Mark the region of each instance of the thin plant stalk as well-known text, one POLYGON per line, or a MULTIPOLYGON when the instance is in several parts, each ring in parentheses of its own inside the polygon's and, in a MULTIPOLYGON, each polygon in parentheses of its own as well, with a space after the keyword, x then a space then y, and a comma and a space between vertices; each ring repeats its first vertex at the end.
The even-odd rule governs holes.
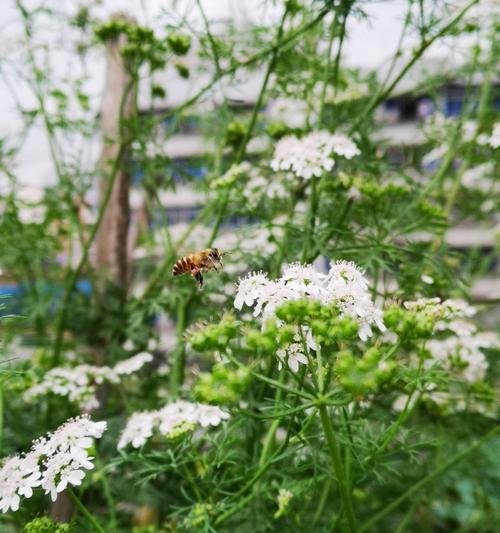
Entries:
MULTIPOLYGON (((257 116, 261 109, 269 80, 275 66, 282 37, 284 28, 284 24, 288 14, 286 9, 280 21, 277 33, 274 49, 271 55, 257 100, 254 106, 248 127, 246 129, 245 134, 239 146, 235 159, 234 164, 239 164, 243 160, 249 142, 257 121, 257 116)), ((231 187, 226 192, 217 215, 207 247, 211 247, 217 235, 219 229, 230 198, 231 187)))
POLYGON ((344 506, 348 529, 352 533, 356 531, 356 525, 352 500, 351 492, 347 486, 345 474, 343 468, 338 444, 327 409, 326 405, 320 405, 319 408, 320 419, 330 451, 332 464, 335 475, 339 484, 342 501, 344 506))
POLYGON ((379 94, 375 94, 354 123, 351 128, 351 132, 356 130, 359 125, 365 118, 369 114, 376 108, 378 104, 387 98, 394 90, 407 73, 424 53, 434 42, 448 33, 479 0, 472 0, 447 24, 433 36, 428 39, 423 41, 412 57, 401 70, 386 90, 379 94))
POLYGON ((497 425, 478 440, 475 440, 471 445, 461 452, 457 454, 450 460, 434 470, 412 486, 397 498, 390 503, 380 511, 374 515, 359 528, 359 533, 362 533, 370 529, 410 497, 432 481, 460 462, 477 449, 487 440, 500 431, 500 425, 497 425))
POLYGON ((93 516, 84 505, 80 499, 75 493, 71 487, 68 487, 67 491, 76 508, 79 510, 92 527, 99 533, 106 533, 105 531, 93 516))
POLYGON ((117 526, 116 505, 112 494, 110 484, 107 476, 105 467, 96 448, 94 452, 95 456, 96 466, 98 467, 101 481, 105 498, 106 498, 110 520, 112 528, 116 530, 117 526))

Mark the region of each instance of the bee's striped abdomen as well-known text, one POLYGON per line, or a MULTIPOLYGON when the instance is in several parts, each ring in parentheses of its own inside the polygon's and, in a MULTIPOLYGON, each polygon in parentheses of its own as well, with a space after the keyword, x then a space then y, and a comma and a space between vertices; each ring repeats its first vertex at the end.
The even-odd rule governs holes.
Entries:
POLYGON ((176 262, 171 273, 175 276, 180 275, 191 272, 191 271, 194 267, 194 265, 189 256, 188 257, 184 257, 176 262))

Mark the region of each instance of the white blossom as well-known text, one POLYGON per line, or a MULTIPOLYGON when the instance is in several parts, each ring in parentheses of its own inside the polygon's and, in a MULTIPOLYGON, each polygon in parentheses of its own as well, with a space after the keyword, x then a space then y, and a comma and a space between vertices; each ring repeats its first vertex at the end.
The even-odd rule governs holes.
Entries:
POLYGON ((162 435, 169 437, 175 436, 178 431, 190 430, 198 426, 205 428, 211 426, 215 427, 225 420, 229 418, 229 414, 216 406, 198 403, 193 403, 182 400, 178 400, 156 411, 134 413, 128 420, 125 428, 122 433, 117 448, 122 449, 131 444, 135 449, 143 446, 156 430, 162 435))
POLYGON ((466 170, 462 175, 461 182, 464 187, 468 189, 476 189, 486 194, 500 191, 500 185, 494 181, 495 172, 494 163, 491 161, 466 170))
POLYGON ((500 147, 500 122, 499 122, 494 125, 492 133, 490 137, 489 138, 489 145, 495 149, 500 147))
POLYGON ((118 448, 121 449, 125 447, 130 443, 134 448, 138 448, 144 445, 149 438, 153 435, 153 431, 156 423, 156 412, 136 412, 128 420, 125 428, 120 437, 118 448))
POLYGON ((238 289, 234 302, 234 306, 239 310, 241 310, 244 304, 251 307, 257 299, 262 295, 266 289, 272 282, 267 278, 267 274, 260 272, 257 273, 251 273, 245 278, 239 280, 238 289))
MULTIPOLYGON (((276 280, 271 280, 262 272, 250 274, 246 277, 239 280, 234 305, 240 311, 244 305, 254 308, 253 313, 254 317, 261 317, 263 322, 269 319, 276 320, 275 311, 286 302, 305 298, 318 301, 324 305, 336 306, 342 316, 349 316, 359 323, 359 338, 364 341, 373 334, 371 326, 375 325, 382 333, 386 330, 383 320, 382 310, 376 307, 372 301, 368 289, 368 283, 362 271, 353 263, 345 261, 336 261, 327 274, 323 274, 310 265, 292 264, 285 266, 282 277, 276 280)), ((290 368, 296 372, 298 365, 308 363, 298 338, 295 342, 277 353, 280 362, 287 361, 290 368)), ((311 332, 305 328, 306 341, 310 349, 317 349, 311 332)))
POLYGON ((361 153, 352 140, 340 133, 332 134, 326 131, 316 131, 308 134, 300 139, 294 136, 287 136, 280 139, 276 145, 274 155, 270 165, 274 171, 292 171, 296 176, 308 179, 314 176, 319 177, 325 172, 331 171, 334 165, 333 154, 345 157, 349 159, 361 153))
POLYGON ((88 456, 88 450, 93 444, 93 439, 101 437, 106 428, 106 422, 92 422, 88 416, 84 415, 77 418, 68 420, 53 433, 34 441, 29 453, 8 458, 4 462, 0 469, 0 511, 5 513, 10 510, 16 511, 20 504, 20 496, 30 498, 33 494, 33 489, 39 486, 55 501, 58 493, 62 492, 68 485, 79 486, 85 477, 84 470, 93 469, 92 457, 88 456))
POLYGON ((149 353, 145 352, 142 352, 130 358, 120 362, 116 364, 114 368, 114 372, 119 375, 128 375, 136 372, 142 368, 146 364, 153 360, 153 356, 149 353))
POLYGON ((465 322, 458 322, 454 321, 449 329, 455 332, 454 334, 443 339, 432 339, 427 343, 427 347, 432 356, 431 360, 426 361, 426 365, 429 366, 437 361, 441 363, 443 367, 457 377, 469 383, 473 383, 484 379, 488 368, 488 363, 484 354, 481 349, 498 345, 499 340, 496 334, 487 332, 475 333, 474 325, 467 327, 465 322))
POLYGON ((403 304, 406 309, 420 313, 422 313, 436 320, 436 328, 440 329, 440 319, 450 320, 456 318, 468 318, 473 316, 476 312, 475 308, 471 306, 463 300, 457 299, 448 299, 444 301, 437 297, 432 298, 420 298, 414 301, 407 301, 403 304))
POLYGON ((433 149, 424 155, 421 160, 421 163, 424 167, 431 164, 445 156, 449 149, 447 144, 443 144, 433 149))
POLYGON ((280 97, 273 100, 270 105, 267 116, 270 120, 277 122, 282 122, 290 128, 300 128, 304 126, 307 116, 309 111, 307 101, 303 99, 289 98, 280 97))
POLYGON ((298 342, 294 342, 285 348, 279 349, 277 355, 279 359, 278 364, 278 368, 281 369, 282 367, 282 362, 286 362, 291 370, 294 372, 297 372, 299 368, 299 364, 307 364, 308 362, 307 356, 305 355, 303 345, 298 342))
POLYGON ((105 382, 116 384, 120 382, 121 376, 136 372, 153 359, 152 355, 144 352, 122 361, 113 367, 82 364, 74 367, 56 367, 48 371, 40 382, 27 389, 24 394, 24 399, 30 402, 35 401, 42 396, 53 394, 66 397, 72 402, 76 403, 83 411, 90 411, 100 406, 96 396, 97 386, 105 382))
POLYGON ((282 200, 288 198, 289 192, 285 186, 284 182, 279 180, 274 177, 272 179, 259 175, 253 175, 247 182, 243 191, 243 195, 251 207, 256 208, 261 200, 265 197, 272 200, 282 200))
POLYGON ((4 513, 10 510, 17 511, 20 505, 20 495, 28 498, 32 496, 34 488, 40 485, 40 480, 41 474, 36 459, 34 463, 30 455, 26 456, 15 456, 7 458, 4 462, 0 470, 0 511, 4 513))

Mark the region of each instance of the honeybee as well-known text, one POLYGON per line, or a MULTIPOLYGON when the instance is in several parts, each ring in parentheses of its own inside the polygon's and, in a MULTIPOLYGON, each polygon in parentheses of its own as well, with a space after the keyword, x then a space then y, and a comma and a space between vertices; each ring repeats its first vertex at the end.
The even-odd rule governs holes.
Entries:
POLYGON ((221 252, 221 250, 217 248, 208 248, 186 256, 178 260, 175 264, 172 271, 173 276, 183 275, 184 274, 189 273, 196 279, 201 289, 203 286, 203 280, 202 271, 207 271, 211 269, 218 270, 217 266, 222 267, 222 256, 228 254, 228 252, 221 252))

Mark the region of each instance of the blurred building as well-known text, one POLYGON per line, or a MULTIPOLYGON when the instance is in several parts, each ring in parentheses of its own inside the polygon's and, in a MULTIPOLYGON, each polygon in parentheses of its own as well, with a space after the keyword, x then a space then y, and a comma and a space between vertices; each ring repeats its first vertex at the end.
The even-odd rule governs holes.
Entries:
MULTIPOLYGON (((428 61, 417 65, 406 78, 402 80, 395 95, 383 102, 376 111, 377 128, 372 139, 379 142, 391 159, 403 166, 417 154, 422 155, 426 139, 421 128, 422 123, 437 113, 445 117, 457 117, 462 113, 467 90, 478 97, 482 79, 473 80, 472 86, 461 79, 446 61, 428 61)), ((176 190, 162 193, 161 199, 169 224, 187 224, 194 220, 203 203, 203 195, 197 194, 191 184, 207 174, 202 159, 213 147, 210 140, 202 135, 199 119, 187 116, 181 119, 176 125, 176 133, 167 139, 164 145, 165 154, 170 158, 176 190)), ((464 224, 450 229, 446 234, 446 240, 451 249, 462 254, 475 248, 482 257, 493 257, 495 250, 495 226, 500 220, 486 229, 476 224, 464 224)), ((237 106, 240 110, 251 109, 256 100, 262 79, 261 73, 257 72, 244 79, 235 80, 231 89, 216 91, 211 98, 210 105, 220 105, 225 98, 226 105, 237 106)), ((472 297, 478 301, 500 300, 500 264, 492 259, 489 271, 472 288, 472 297)), ((181 80, 171 96, 153 105, 155 113, 164 114, 194 93, 207 82, 209 78, 196 81, 195 86, 186 80, 181 80)), ((495 107, 500 109, 500 83, 497 79, 494 83, 495 107)), ((439 163, 439 153, 427 168, 422 168, 422 173, 434 171, 439 163)), ((262 112, 275 113, 279 102, 270 102, 262 112)), ((234 218, 226 221, 226 225, 238 226, 248 221, 234 218)), ((265 147, 256 142, 251 146, 249 151, 258 152, 265 147)), ((144 102, 142 111, 147 114, 151 109, 151 102, 144 102)), ((431 239, 426 235, 415 235, 415 239, 431 239)), ((171 125, 167 120, 164 126, 168 131, 171 125)), ((385 74, 382 70, 379 78, 384 79, 385 74)))

